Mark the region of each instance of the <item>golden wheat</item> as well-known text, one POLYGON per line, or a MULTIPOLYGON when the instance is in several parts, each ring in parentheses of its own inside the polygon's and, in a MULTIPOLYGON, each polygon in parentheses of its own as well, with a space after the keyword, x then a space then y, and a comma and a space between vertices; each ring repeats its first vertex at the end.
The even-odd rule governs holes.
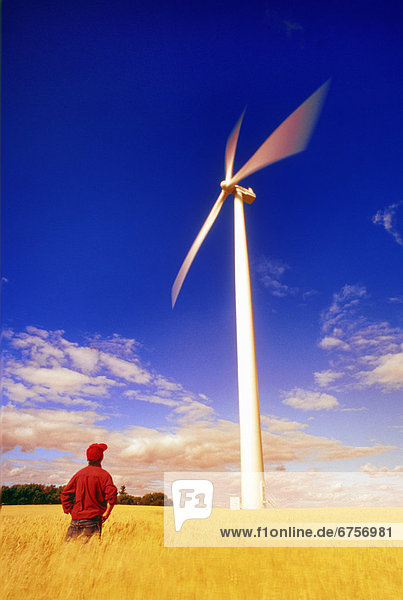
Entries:
POLYGON ((261 600, 320 600, 324 599, 385 600, 399 597, 401 591, 400 570, 402 562, 402 548, 165 548, 163 544, 163 507, 117 506, 105 526, 100 543, 95 537, 87 544, 76 542, 65 544, 64 537, 70 519, 57 506, 5 506, 1 511, 2 600, 101 600, 151 600, 155 599, 202 600, 257 598, 261 600))

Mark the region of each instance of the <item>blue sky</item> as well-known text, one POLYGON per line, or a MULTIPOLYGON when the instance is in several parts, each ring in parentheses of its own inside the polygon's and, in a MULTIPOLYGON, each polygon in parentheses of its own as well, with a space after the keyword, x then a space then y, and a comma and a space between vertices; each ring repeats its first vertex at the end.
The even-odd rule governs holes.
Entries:
POLYGON ((155 471, 205 468, 212 471, 239 464, 233 265, 232 198, 228 198, 188 274, 173 312, 170 303, 171 287, 182 262, 220 190, 226 139, 246 104, 234 167, 238 170, 277 125, 326 80, 332 78, 326 102, 307 150, 248 177, 242 184, 253 187, 258 199, 245 208, 251 266, 265 465, 267 469, 365 471, 401 469, 401 409, 403 378, 403 291, 401 278, 403 245, 403 202, 401 194, 401 10, 391 3, 342 2, 333 8, 313 2, 192 3, 119 1, 112 3, 3 1, 2 218, 3 442, 3 482, 35 481, 63 483, 83 460, 85 447, 95 440, 110 445, 104 466, 131 489, 148 488, 155 471))

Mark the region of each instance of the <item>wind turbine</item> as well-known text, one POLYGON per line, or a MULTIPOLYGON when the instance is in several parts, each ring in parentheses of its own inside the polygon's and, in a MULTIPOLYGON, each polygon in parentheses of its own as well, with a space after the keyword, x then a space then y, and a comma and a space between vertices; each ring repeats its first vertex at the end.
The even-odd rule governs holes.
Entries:
POLYGON ((216 219, 227 196, 234 194, 235 293, 239 412, 240 433, 242 508, 251 509, 262 508, 265 504, 264 489, 264 469, 262 449, 256 359, 251 289, 243 202, 251 204, 256 197, 252 189, 246 189, 238 185, 241 180, 266 166, 304 150, 307 145, 320 111, 329 84, 328 80, 302 104, 273 132, 239 171, 233 176, 233 166, 236 148, 244 111, 228 138, 225 153, 225 179, 220 185, 222 190, 184 260, 172 287, 172 308, 173 308, 186 275, 201 245, 216 219))

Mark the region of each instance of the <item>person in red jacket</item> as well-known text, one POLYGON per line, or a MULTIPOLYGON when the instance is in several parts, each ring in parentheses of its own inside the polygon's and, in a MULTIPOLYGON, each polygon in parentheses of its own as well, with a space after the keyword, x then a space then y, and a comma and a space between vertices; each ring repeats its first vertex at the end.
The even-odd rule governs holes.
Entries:
POLYGON ((111 475, 101 467, 104 452, 108 445, 95 443, 90 445, 86 452, 88 462, 88 466, 77 472, 70 480, 61 493, 61 501, 64 512, 71 515, 72 519, 66 534, 66 541, 81 536, 87 541, 95 533, 101 536, 102 524, 109 516, 117 500, 117 489, 113 482, 111 475))

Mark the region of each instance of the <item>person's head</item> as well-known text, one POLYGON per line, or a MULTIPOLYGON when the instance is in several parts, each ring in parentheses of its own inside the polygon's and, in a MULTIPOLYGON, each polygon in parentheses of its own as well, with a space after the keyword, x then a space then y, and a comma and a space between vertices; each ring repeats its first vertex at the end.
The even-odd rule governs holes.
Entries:
POLYGON ((100 444, 94 443, 89 446, 86 452, 86 454, 89 465, 93 465, 98 466, 100 465, 103 459, 103 453, 107 448, 107 444, 100 444))

